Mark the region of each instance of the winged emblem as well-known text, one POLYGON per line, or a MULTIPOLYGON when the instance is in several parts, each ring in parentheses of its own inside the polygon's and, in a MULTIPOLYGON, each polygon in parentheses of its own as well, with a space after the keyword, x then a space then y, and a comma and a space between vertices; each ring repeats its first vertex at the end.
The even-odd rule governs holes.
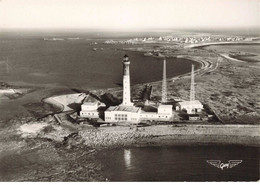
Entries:
POLYGON ((207 160, 207 164, 208 163, 218 168, 220 168, 221 161, 219 160, 207 160))
POLYGON ((241 163, 242 163, 242 160, 229 160, 229 168, 232 168, 236 166, 241 163))
POLYGON ((242 160, 229 160, 228 163, 223 163, 219 160, 207 160, 207 164, 208 163, 216 167, 221 169, 222 170, 225 168, 232 168, 236 166, 241 163, 242 163, 242 160))

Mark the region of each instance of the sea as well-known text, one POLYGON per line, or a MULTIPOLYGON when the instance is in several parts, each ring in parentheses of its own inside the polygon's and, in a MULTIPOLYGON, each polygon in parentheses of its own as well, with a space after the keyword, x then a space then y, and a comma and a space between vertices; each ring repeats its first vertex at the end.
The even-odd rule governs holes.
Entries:
MULTIPOLYGON (((7 74, 1 75, 1 81, 38 85, 53 84, 60 86, 91 88, 103 88, 116 87, 122 83, 122 59, 125 54, 129 56, 131 63, 131 83, 134 84, 157 81, 162 79, 162 70, 163 58, 147 57, 142 52, 130 51, 126 50, 126 48, 145 47, 145 44, 135 45, 120 44, 114 45, 108 44, 104 44, 105 41, 110 39, 119 40, 130 38, 129 35, 116 37, 116 34, 108 33, 68 33, 51 33, 47 32, 39 33, 29 32, 15 33, 11 33, 5 33, 0 35, 0 59, 8 62, 9 68, 7 74)), ((200 67, 197 63, 187 59, 173 58, 167 59, 167 76, 171 77, 190 72, 192 63, 197 64, 196 67, 200 67)), ((141 35, 136 34, 131 38, 140 37, 141 35)), ((152 46, 156 49, 157 45, 152 46)))
MULTIPOLYGON (((42 88, 45 92, 39 90, 14 100, 0 99, 0 111, 1 109, 0 119, 9 119, 20 113, 26 114, 27 110, 23 106, 24 104, 40 102, 42 98, 49 96, 48 89, 64 89, 64 92, 73 93, 70 89, 90 90, 103 88, 122 87, 122 60, 124 55, 127 54, 131 62, 130 71, 131 81, 131 85, 157 81, 162 79, 163 59, 149 56, 144 56, 144 52, 130 51, 127 48, 145 47, 145 44, 138 45, 116 44, 118 45, 104 44, 105 40, 123 40, 127 39, 151 36, 158 37, 159 33, 116 33, 106 32, 58 31, 16 31, 3 31, 0 35, 0 66, 0 81, 9 83, 15 85, 27 85, 42 88)), ((167 58, 167 77, 172 77, 190 72, 191 68, 191 64, 195 64, 195 69, 199 67, 199 63, 183 58, 167 58)), ((153 45, 155 50, 159 45, 153 45)))
POLYGON ((195 146, 177 146, 171 147, 167 146, 155 147, 128 148, 112 149, 106 150, 99 154, 98 159, 103 163, 102 172, 105 178, 109 181, 190 181, 255 181, 259 180, 259 148, 231 145, 213 145, 199 146, 193 145, 195 146), (240 163, 233 167, 226 167, 220 168, 209 163, 213 160, 217 160, 221 163, 226 164, 233 160, 239 161, 240 163))

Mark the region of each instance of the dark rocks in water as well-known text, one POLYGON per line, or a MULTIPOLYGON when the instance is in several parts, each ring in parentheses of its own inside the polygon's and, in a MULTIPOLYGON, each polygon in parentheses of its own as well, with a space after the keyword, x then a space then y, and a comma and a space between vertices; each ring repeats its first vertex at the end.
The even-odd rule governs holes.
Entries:
POLYGON ((19 86, 11 85, 5 82, 0 82, 0 90, 4 90, 0 92, 1 96, 1 100, 3 98, 12 99, 16 99, 21 97, 27 94, 35 91, 41 88, 37 87, 25 86, 19 86), (8 91, 9 90, 11 91, 8 91))
POLYGON ((8 83, 4 82, 0 82, 0 88, 7 88, 11 87, 8 83))
POLYGON ((24 94, 19 93, 15 93, 13 94, 5 94, 4 96, 8 98, 9 99, 16 99, 22 96, 24 94))

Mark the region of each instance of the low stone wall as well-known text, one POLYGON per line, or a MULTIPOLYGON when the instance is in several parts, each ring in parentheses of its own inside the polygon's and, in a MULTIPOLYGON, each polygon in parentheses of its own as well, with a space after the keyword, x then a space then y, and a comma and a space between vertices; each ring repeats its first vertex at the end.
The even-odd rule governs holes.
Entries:
POLYGON ((84 140, 84 144, 90 147, 107 147, 114 146, 112 147, 123 146, 130 146, 136 143, 138 140, 143 139, 148 139, 152 137, 151 133, 145 132, 144 132, 135 128, 125 127, 106 127, 108 128, 92 129, 84 131, 80 131, 79 134, 84 140))
POLYGON ((143 146, 150 146, 155 145, 159 146, 166 145, 180 145, 216 144, 238 144, 252 146, 259 146, 260 142, 260 126, 256 125, 177 125, 155 125, 146 127, 124 126, 110 126, 97 128, 91 127, 83 127, 78 131, 67 126, 48 124, 44 122, 40 122, 36 123, 30 123, 22 125, 18 128, 18 132, 22 137, 37 138, 35 137, 50 139, 59 142, 68 141, 68 139, 73 146, 79 144, 94 148, 105 147, 120 147, 143 146))
POLYGON ((260 126, 250 125, 181 125, 156 125, 158 126, 153 126, 138 128, 125 127, 121 126, 113 127, 105 127, 96 129, 92 129, 85 131, 80 131, 79 134, 84 140, 84 144, 91 147, 104 146, 108 147, 111 146, 115 147, 118 146, 125 146, 157 144, 161 145, 168 144, 201 144, 213 143, 224 144, 235 144, 252 145, 257 146, 260 142, 260 126))

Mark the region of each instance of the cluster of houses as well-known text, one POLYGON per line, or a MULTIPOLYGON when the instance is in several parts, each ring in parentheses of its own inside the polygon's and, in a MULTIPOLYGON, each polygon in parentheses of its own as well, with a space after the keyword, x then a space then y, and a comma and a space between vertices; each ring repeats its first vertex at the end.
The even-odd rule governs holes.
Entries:
POLYGON ((178 36, 173 36, 169 35, 171 36, 163 36, 158 38, 154 37, 135 38, 126 40, 108 40, 103 43, 108 44, 134 44, 142 42, 156 42, 160 41, 171 42, 188 43, 192 44, 196 43, 200 43, 219 42, 226 42, 245 41, 252 40, 252 38, 248 38, 239 36, 190 36, 186 37, 178 36))

